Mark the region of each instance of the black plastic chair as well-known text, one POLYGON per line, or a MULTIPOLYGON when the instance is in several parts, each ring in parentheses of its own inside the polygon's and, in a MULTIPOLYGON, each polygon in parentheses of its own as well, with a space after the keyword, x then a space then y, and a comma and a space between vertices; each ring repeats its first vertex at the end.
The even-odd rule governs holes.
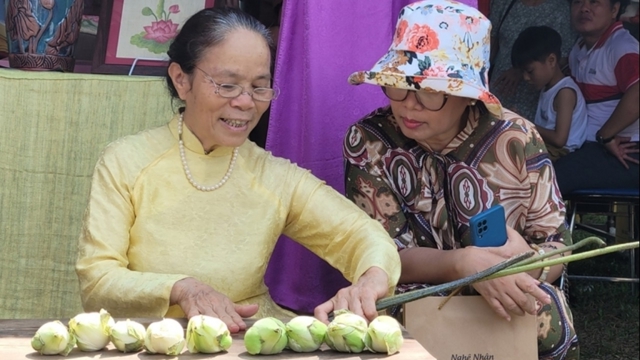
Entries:
MULTIPOLYGON (((614 206, 626 206, 627 213, 622 216, 628 217, 628 229, 616 229, 616 231, 628 231, 628 240, 633 241, 638 241, 638 210, 640 194, 640 188, 632 189, 589 189, 576 191, 563 198, 569 201, 569 207, 567 211, 570 229, 580 229, 605 239, 609 242, 616 242, 616 235, 607 229, 602 229, 595 225, 576 220, 578 214, 604 214, 613 222, 616 216, 621 216, 619 212, 614 212, 614 206)), ((637 249, 630 249, 630 277, 594 276, 568 275, 569 280, 584 280, 614 282, 632 282, 632 293, 636 293, 639 282, 637 268, 637 249)))

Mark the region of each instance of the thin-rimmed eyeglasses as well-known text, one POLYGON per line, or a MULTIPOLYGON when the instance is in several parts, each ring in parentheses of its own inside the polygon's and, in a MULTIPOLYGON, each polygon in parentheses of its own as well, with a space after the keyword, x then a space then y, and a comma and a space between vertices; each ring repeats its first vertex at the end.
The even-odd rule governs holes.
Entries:
POLYGON ((439 111, 444 107, 448 99, 448 95, 440 92, 432 92, 421 90, 409 90, 383 86, 382 89, 383 93, 390 99, 396 101, 403 101, 407 98, 410 91, 415 94, 417 102, 425 108, 431 111, 439 111))
POLYGON ((270 101, 276 99, 279 94, 279 88, 256 87, 251 91, 246 91, 242 86, 235 84, 218 84, 208 73, 196 66, 196 68, 204 74, 207 80, 211 82, 216 89, 215 93, 224 98, 235 98, 245 93, 257 101, 270 101))

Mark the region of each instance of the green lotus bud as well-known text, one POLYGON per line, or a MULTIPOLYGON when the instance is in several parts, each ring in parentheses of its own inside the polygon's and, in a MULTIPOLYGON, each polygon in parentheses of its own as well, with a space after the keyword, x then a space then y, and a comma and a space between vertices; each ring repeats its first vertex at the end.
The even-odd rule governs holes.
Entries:
POLYGON ((69 329, 71 334, 73 334, 77 341, 77 344, 81 351, 89 352, 103 349, 110 342, 109 335, 110 329, 115 322, 109 313, 102 308, 99 312, 82 313, 77 315, 69 321, 69 329))
POLYGON ((31 341, 31 346, 42 355, 55 355, 59 354, 65 356, 72 350, 76 343, 75 337, 71 334, 63 323, 59 321, 52 321, 44 324, 37 330, 31 341))
POLYGON ((118 321, 110 328, 110 337, 111 341, 117 349, 125 353, 132 352, 139 352, 143 347, 145 334, 146 332, 145 327, 139 323, 128 319, 125 321, 118 321))
POLYGON ((231 346, 232 342, 232 338, 227 326, 222 320, 214 317, 203 315, 200 315, 190 318, 187 328, 186 341, 189 352, 194 353, 216 353, 228 350, 231 346))
POLYGON ((144 348, 148 353, 155 354, 177 355, 181 353, 185 344, 184 330, 181 324, 177 321, 173 319, 163 319, 163 320, 151 323, 147 328, 144 341, 144 348))
POLYGON ((245 347, 250 354, 254 355, 259 354, 268 355, 281 353, 287 345, 286 325, 281 321, 272 317, 268 317, 256 321, 246 332, 244 338, 245 347))
POLYGON ((374 352, 386 353, 391 355, 399 351, 403 343, 403 337, 400 325, 396 319, 390 316, 382 315, 374 319, 369 325, 365 339, 365 343, 368 349, 374 352))
POLYGON ((312 352, 318 350, 324 341, 327 330, 327 326, 316 318, 309 316, 297 316, 290 320, 286 325, 286 332, 288 340, 288 347, 292 350, 298 352, 312 352))
POLYGON ((330 322, 327 328, 326 342, 328 346, 334 350, 341 352, 354 353, 360 353, 365 349, 364 338, 367 331, 367 322, 363 317, 349 312, 334 312, 335 316, 334 320, 330 322))

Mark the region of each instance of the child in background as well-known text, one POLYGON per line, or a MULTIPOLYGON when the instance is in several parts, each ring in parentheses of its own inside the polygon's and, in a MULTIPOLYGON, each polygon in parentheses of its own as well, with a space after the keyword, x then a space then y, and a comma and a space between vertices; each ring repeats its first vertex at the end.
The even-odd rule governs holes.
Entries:
POLYGON ((511 57, 513 67, 521 70, 525 81, 541 91, 534 122, 538 131, 545 142, 550 157, 553 161, 581 147, 586 138, 587 116, 587 110, 584 98, 578 86, 571 77, 564 75, 559 62, 561 51, 561 37, 558 32, 548 26, 534 26, 526 29, 520 33, 512 48, 511 57))

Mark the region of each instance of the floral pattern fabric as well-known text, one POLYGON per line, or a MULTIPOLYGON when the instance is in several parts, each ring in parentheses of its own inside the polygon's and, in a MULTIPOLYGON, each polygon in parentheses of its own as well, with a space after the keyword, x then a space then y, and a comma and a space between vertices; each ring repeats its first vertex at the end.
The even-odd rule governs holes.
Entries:
POLYGON ((505 120, 496 119, 490 113, 480 114, 478 110, 471 112, 465 128, 441 153, 430 152, 402 134, 389 108, 381 108, 350 128, 345 138, 344 151, 346 171, 347 195, 372 217, 378 220, 395 240, 399 249, 416 246, 422 246, 448 250, 470 245, 469 218, 499 203, 505 208, 506 223, 522 234, 531 244, 552 241, 571 243, 570 234, 565 224, 565 207, 556 183, 553 169, 542 140, 531 123, 509 111, 505 111, 505 120))
MULTIPOLYGON (((344 141, 346 195, 373 218, 379 221, 394 239, 399 250, 412 247, 427 247, 446 250, 470 246, 469 221, 471 217, 499 203, 505 208, 506 223, 517 231, 530 243, 560 242, 570 246, 572 239, 565 223, 565 207, 556 182, 552 164, 545 150, 543 141, 532 124, 510 111, 505 110, 503 120, 476 109, 470 111, 466 126, 441 153, 433 153, 402 134, 390 109, 386 107, 377 110, 349 128, 344 141)), ((538 319, 541 327, 551 326, 550 330, 539 332, 539 350, 541 359, 577 359, 578 347, 570 310, 560 290, 552 295, 553 303, 540 309, 538 319)), ((406 292, 430 285, 429 284, 399 284, 397 293, 406 292)), ((546 291, 556 288, 548 284, 546 291)))
POLYGON ((495 116, 502 117, 502 108, 497 98, 488 89, 488 78, 490 47, 490 21, 476 9, 455 1, 443 0, 419 1, 406 6, 401 10, 392 43, 388 51, 374 66, 370 71, 362 71, 352 74, 349 79, 350 83, 356 85, 364 83, 413 90, 424 90, 444 93, 467 98, 481 100, 495 116))

